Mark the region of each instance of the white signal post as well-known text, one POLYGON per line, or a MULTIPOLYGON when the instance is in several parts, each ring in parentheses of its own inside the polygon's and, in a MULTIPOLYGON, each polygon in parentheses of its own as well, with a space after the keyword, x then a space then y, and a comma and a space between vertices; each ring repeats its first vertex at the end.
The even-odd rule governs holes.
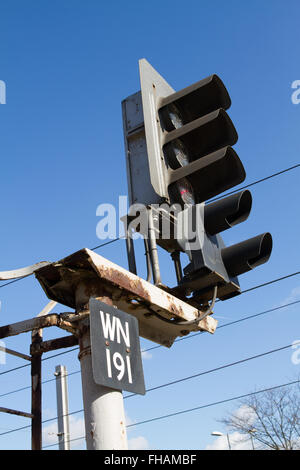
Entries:
POLYGON ((67 375, 67 371, 66 366, 58 365, 55 370, 56 384, 57 403, 58 423, 58 428, 59 450, 70 450, 70 441, 69 418, 68 396, 67 375))
MULTIPOLYGON (((93 376, 89 322, 88 318, 87 320, 82 322, 81 334, 79 340, 80 352, 78 357, 80 361, 85 422, 86 442, 87 450, 127 450, 128 448, 125 418, 123 399, 122 391, 113 389, 97 384, 94 380, 93 376)), ((92 286, 89 286, 89 291, 87 294, 86 284, 83 283, 78 286, 76 293, 76 303, 81 311, 82 305, 88 305, 90 297, 93 297, 92 286)), ((107 296, 101 297, 96 297, 111 306, 113 301, 107 296)))
POLYGON ((128 450, 123 400, 122 391, 112 389, 95 383, 93 376, 90 344, 89 331, 86 334, 81 337, 80 346, 81 351, 79 356, 81 367, 82 386, 85 420, 86 440, 87 450, 128 450))

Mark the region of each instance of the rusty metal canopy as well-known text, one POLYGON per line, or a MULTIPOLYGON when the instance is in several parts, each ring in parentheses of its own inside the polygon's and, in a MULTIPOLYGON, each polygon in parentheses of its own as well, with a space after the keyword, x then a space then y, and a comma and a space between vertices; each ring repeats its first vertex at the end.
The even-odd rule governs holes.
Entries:
POLYGON ((114 305, 121 310, 133 315, 138 319, 140 335, 145 338, 170 348, 177 336, 183 336, 192 331, 206 331, 213 334, 218 322, 210 316, 191 325, 178 325, 170 323, 171 319, 186 321, 196 320, 201 313, 198 309, 175 297, 168 292, 159 288, 124 269, 90 250, 85 248, 57 262, 52 263, 36 271, 35 275, 49 299, 53 300, 70 307, 76 309, 76 292, 79 286, 84 285, 88 294, 89 286, 93 286, 91 297, 101 297, 104 286, 106 291, 110 293, 114 305), (97 294, 97 285, 99 289, 99 294, 97 294), (164 322, 162 318, 169 320, 164 322))

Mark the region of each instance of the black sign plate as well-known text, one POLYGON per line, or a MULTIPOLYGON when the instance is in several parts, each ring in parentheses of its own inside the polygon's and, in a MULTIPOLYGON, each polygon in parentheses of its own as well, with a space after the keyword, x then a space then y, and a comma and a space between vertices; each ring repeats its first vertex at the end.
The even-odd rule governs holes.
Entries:
POLYGON ((138 326, 138 321, 135 317, 106 304, 96 299, 91 299, 89 304, 90 310, 90 325, 91 345, 92 363, 94 380, 97 384, 106 386, 113 389, 130 391, 139 394, 145 394, 145 388, 141 356, 138 326))

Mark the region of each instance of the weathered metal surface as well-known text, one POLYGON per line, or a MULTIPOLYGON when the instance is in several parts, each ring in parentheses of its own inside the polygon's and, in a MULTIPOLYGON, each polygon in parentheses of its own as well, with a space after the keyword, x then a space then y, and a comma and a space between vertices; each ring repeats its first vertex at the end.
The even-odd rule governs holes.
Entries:
POLYGON ((37 270, 44 266, 46 266, 50 264, 51 263, 47 261, 44 261, 22 268, 15 270, 4 271, 0 272, 0 280, 6 280, 19 278, 26 277, 32 274, 37 270))
POLYGON ((14 356, 19 357, 26 360, 31 361, 31 356, 29 356, 25 354, 10 349, 2 346, 0 346, 0 351, 2 351, 6 353, 14 356))
POLYGON ((64 348, 75 346, 78 344, 78 339, 77 337, 73 335, 63 337, 45 341, 43 341, 40 343, 31 345, 30 352, 32 354, 42 353, 64 348))
POLYGON ((50 315, 39 317, 18 322, 0 327, 0 338, 3 338, 17 335, 21 333, 32 331, 32 330, 42 328, 46 328, 52 326, 57 326, 59 318, 58 314, 50 314, 50 315))
POLYGON ((33 415, 30 413, 20 411, 12 409, 0 407, 0 412, 2 412, 15 415, 21 416, 29 418, 33 418, 33 415))
POLYGON ((188 334, 191 330, 199 330, 214 333, 218 322, 210 316, 196 324, 185 327, 166 323, 155 316, 153 311, 168 319, 174 318, 178 320, 187 321, 195 320, 202 313, 197 308, 144 280, 88 249, 83 249, 57 262, 42 268, 34 273, 49 298, 72 308, 76 308, 75 292, 81 283, 81 289, 85 289, 85 297, 101 297, 104 286, 109 293, 116 307, 135 316, 139 321, 140 335, 157 343, 170 347, 177 337, 188 334))
POLYGON ((53 313, 51 314, 22 321, 0 327, 0 339, 11 336, 15 336, 19 334, 39 329, 47 328, 52 326, 56 326, 72 333, 72 334, 76 334, 77 330, 74 325, 69 322, 62 319, 60 314, 53 313))
MULTIPOLYGON (((42 368, 41 353, 32 355, 31 368, 31 407, 32 419, 31 432, 32 450, 41 450, 42 446, 42 391, 41 380, 42 368)), ((36 345, 42 342, 42 329, 36 329, 32 331, 32 344, 36 345)), ((44 316, 39 319, 45 318, 44 316)))
POLYGON ((68 394, 67 371, 66 366, 58 365, 55 370, 56 384, 57 408, 57 422, 58 430, 57 434, 59 442, 59 450, 70 450, 70 434, 69 415, 68 394))

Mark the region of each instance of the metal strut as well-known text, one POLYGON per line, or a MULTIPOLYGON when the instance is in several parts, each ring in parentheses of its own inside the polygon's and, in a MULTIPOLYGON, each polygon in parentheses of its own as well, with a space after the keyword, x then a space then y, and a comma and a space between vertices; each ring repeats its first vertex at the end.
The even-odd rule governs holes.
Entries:
POLYGON ((152 209, 148 209, 148 227, 149 243, 149 247, 151 263, 152 267, 153 279, 154 283, 156 286, 161 284, 161 280, 159 262, 157 249, 156 236, 156 232, 154 223, 157 219, 157 216, 154 216, 153 213, 152 209))

